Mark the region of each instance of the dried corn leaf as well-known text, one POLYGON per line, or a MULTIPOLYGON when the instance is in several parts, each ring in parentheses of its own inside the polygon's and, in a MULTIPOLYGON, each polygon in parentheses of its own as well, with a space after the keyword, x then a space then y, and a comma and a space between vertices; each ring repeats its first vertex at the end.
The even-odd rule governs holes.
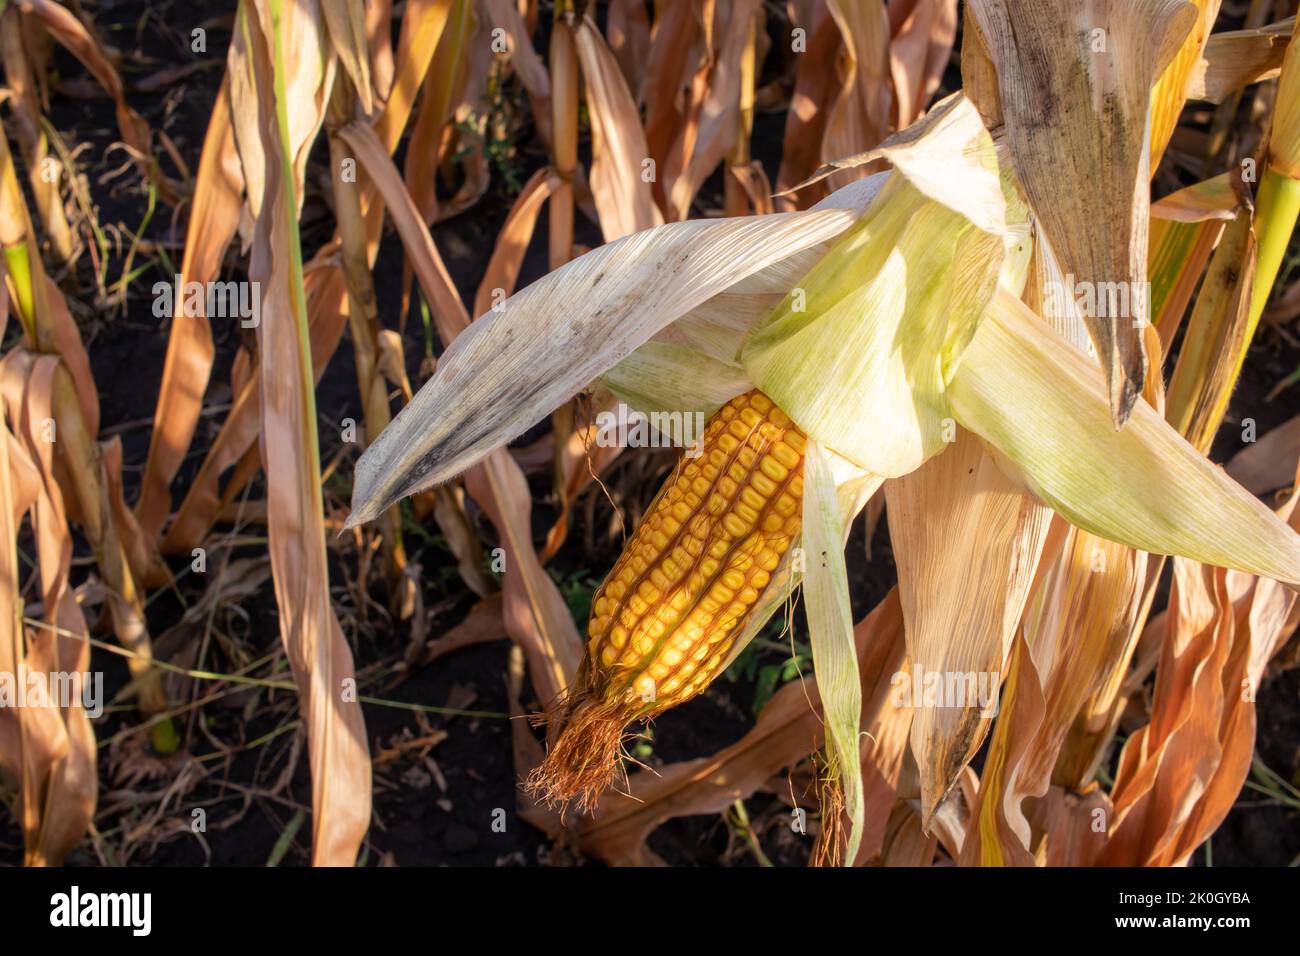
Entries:
POLYGON ((668 203, 668 219, 684 220, 689 213, 692 201, 706 180, 732 149, 740 120, 742 62, 746 54, 752 21, 760 7, 759 0, 714 0, 714 10, 711 68, 704 94, 700 101, 698 114, 688 129, 683 129, 683 148, 678 155, 686 161, 679 175, 677 168, 669 163, 665 170, 665 192, 668 203))
MULTIPOLYGON (((499 531, 505 555, 504 612, 508 632, 528 656, 534 689, 547 702, 563 691, 581 659, 581 644, 567 606, 555 585, 542 568, 532 544, 531 499, 523 473, 505 449, 497 447, 478 457, 479 466, 465 475, 466 489, 485 510, 499 531)), ((456 345, 486 321, 486 317, 472 324, 427 230, 378 138, 368 125, 349 124, 338 133, 354 150, 390 211, 410 261, 435 314, 437 328, 447 350, 438 366, 441 376, 456 345)), ((367 455, 389 437, 415 403, 410 404, 366 451, 367 455)), ((348 519, 349 526, 359 523, 354 512, 348 519)), ((428 382, 416 398, 428 391, 428 382)))
POLYGON ((1242 196, 1237 187, 1240 180, 1229 172, 1175 192, 1152 205, 1149 238, 1148 276, 1150 283, 1150 314, 1166 353, 1173 342, 1193 293, 1200 282, 1206 266, 1227 222, 1239 215, 1243 205, 1242 196))
MULTIPOLYGON (((199 417, 215 353, 205 297, 195 315, 185 308, 187 296, 178 295, 173 305, 169 337, 148 452, 135 511, 142 529, 151 536, 159 535, 171 506, 170 486, 190 446, 199 417)), ((180 271, 181 283, 196 282, 205 285, 218 277, 223 257, 239 225, 243 180, 230 122, 229 80, 223 80, 206 132, 195 183, 180 271)))
POLYGON ((1153 175, 1177 125, 1195 73, 1219 12, 1220 0, 1191 0, 1196 9, 1196 19, 1173 58, 1163 70, 1151 93, 1150 169, 1153 175))
POLYGON ((824 107, 833 101, 837 85, 836 67, 837 55, 842 41, 838 25, 830 15, 824 0, 817 0, 811 6, 810 20, 798 22, 797 27, 805 31, 806 50, 796 58, 794 85, 787 114, 781 163, 776 184, 776 208, 781 211, 792 211, 820 198, 827 189, 801 191, 797 196, 790 194, 797 185, 810 177, 821 161, 821 145, 829 110, 824 107))
MULTIPOLYGON (((201 542, 225 502, 229 502, 257 471, 256 451, 252 449, 259 432, 260 385, 256 376, 251 374, 245 353, 238 354, 231 388, 235 393, 229 413, 188 490, 160 547, 164 553, 187 553, 201 542), (238 465, 223 490, 221 474, 238 465)), ((408 3, 402 25, 393 93, 375 124, 375 133, 389 153, 396 148, 435 46, 428 31, 438 24, 428 13, 429 5, 444 0, 414 0, 408 3)), ((314 371, 317 382, 337 347, 347 323, 347 286, 337 258, 338 239, 322 246, 304 272, 314 371)), ((366 224, 368 257, 372 263, 377 256, 384 206, 375 202, 373 184, 363 183, 360 201, 366 224)))
POLYGON ((370 821, 370 760, 351 656, 330 600, 308 318, 297 217, 302 180, 295 159, 305 156, 322 123, 332 68, 320 28, 319 11, 299 2, 286 9, 274 0, 263 9, 242 8, 241 19, 252 81, 246 92, 232 87, 232 106, 244 119, 243 130, 257 129, 258 144, 240 138, 241 158, 257 149, 266 172, 260 196, 249 196, 259 214, 253 230, 249 276, 261 286, 264 314, 258 327, 259 367, 262 393, 260 447, 268 477, 268 533, 281 635, 298 688, 308 739, 313 795, 313 863, 351 867, 370 821))
POLYGON ((146 120, 125 102, 125 92, 121 77, 97 39, 69 9, 51 0, 17 0, 17 6, 25 12, 38 18, 50 34, 79 60, 114 101, 119 130, 124 142, 133 150, 133 156, 145 176, 153 181, 165 199, 175 201, 175 187, 160 173, 152 152, 152 132, 146 120))
MULTIPOLYGON (((1056 542, 1045 550, 1050 555, 1024 616, 1023 644, 1017 646, 1016 681, 1009 683, 1002 697, 1000 719, 981 780, 979 803, 968 838, 965 862, 1027 864, 1037 855, 1024 801, 1047 794, 1060 750, 1076 714, 1109 674, 1114 661, 1121 658, 1139 615, 1147 556, 1074 529, 1057 519, 1054 531, 1056 542)), ((1102 843, 1098 838, 1087 852, 1098 852, 1102 843)))
POLYGON ((532 117, 542 141, 549 144, 552 140, 549 72, 532 45, 531 32, 513 0, 482 0, 482 22, 491 31, 502 30, 509 39, 508 53, 499 56, 507 60, 527 92, 530 102, 532 117))
MULTIPOLYGON (((25 862, 35 863, 42 818, 43 795, 55 766, 68 754, 68 738, 55 703, 45 699, 29 700, 29 675, 40 679, 55 669, 55 662, 26 646, 16 541, 22 516, 35 501, 41 479, 6 425, 0 422, 0 678, 9 683, 8 693, 22 695, 23 706, 0 706, 0 761, 19 783, 15 811, 26 849, 25 862)), ((9 378, 14 362, 4 363, 9 378)))
MULTIPOLYGON (((821 157, 824 162, 863 152, 877 145, 889 134, 893 95, 889 77, 890 63, 889 48, 890 30, 884 0, 827 0, 828 11, 839 27, 843 43, 843 52, 838 68, 840 88, 837 98, 830 108, 822 140, 821 157)), ((863 176, 867 171, 846 171, 831 176, 830 188, 835 189, 863 176)))
POLYGON ((1285 486, 1292 481, 1300 456, 1300 414, 1267 432, 1255 442, 1249 443, 1224 466, 1229 474, 1253 494, 1261 495, 1285 486))
POLYGON ((533 236, 538 215, 547 201, 561 185, 561 180, 547 167, 536 172, 523 187, 497 235, 496 242, 479 286, 474 305, 475 314, 484 314, 513 293, 529 243, 533 236))
POLYGON ((889 60, 895 100, 896 128, 903 128, 912 124, 923 112, 930 98, 938 88, 949 61, 955 40, 958 17, 958 0, 910 0, 906 3, 889 3, 892 36, 889 45, 889 60))
POLYGON ((574 32, 577 52, 585 81, 586 99, 592 134, 592 166, 589 180, 593 198, 599 214, 602 233, 606 242, 662 224, 663 218, 654 202, 649 180, 644 175, 643 162, 649 154, 636 105, 612 54, 592 19, 587 16, 574 32))
POLYGON ((1286 19, 1260 28, 1221 32, 1211 36, 1190 79, 1188 98, 1219 104, 1245 86, 1278 76, 1294 25, 1294 18, 1286 19))
MULTIPOLYGON (((1096 289, 1145 289, 1147 254, 1150 90, 1196 21, 1196 9, 1182 0, 1098 0, 1081 6, 1071 0, 973 0, 971 7, 998 71, 1000 96, 1013 163, 1040 226, 1060 258, 1064 271, 1096 289)), ((1147 320, 1140 307, 1118 310, 1134 314, 1084 316, 1108 379, 1111 415, 1117 427, 1126 420, 1142 389, 1147 370, 1137 322, 1147 320)))
POLYGON ((338 62, 347 73, 359 99, 362 111, 367 114, 373 111, 375 103, 370 71, 370 55, 362 0, 321 0, 320 6, 328 29, 328 37, 338 62))
POLYGON ((1168 389, 1166 419, 1201 452, 1206 453, 1221 423, 1250 341, 1249 312, 1256 260, 1252 210, 1247 208, 1226 228, 1201 285, 1168 389))
POLYGON ((937 807, 982 744, 997 709, 998 687, 1045 539, 1050 512, 1020 491, 1001 471, 976 437, 961 429, 947 449, 911 473, 886 484, 887 513, 907 631, 910 696, 912 709, 911 744, 921 776, 922 820, 928 825, 937 807), (928 693, 930 675, 939 675, 944 691, 934 698, 928 693))
POLYGON ((1275 112, 1268 139, 1268 166, 1292 180, 1300 179, 1300 112, 1292 107, 1300 98, 1300 18, 1293 27, 1284 57, 1276 95, 1278 107, 1275 112))
POLYGON ((638 0, 611 0, 607 15, 608 44, 634 98, 640 99, 640 89, 646 76, 651 44, 651 30, 645 4, 638 0))
MULTIPOLYGON (((426 222, 432 222, 438 215, 439 204, 436 192, 436 174, 442 151, 445 127, 451 119, 458 101, 464 94, 469 77, 469 58, 466 46, 474 26, 474 9, 470 0, 452 0, 444 21, 445 25, 437 36, 425 42, 435 42, 434 67, 427 72, 417 114, 408 142, 403 172, 407 188, 426 222)), ((434 14, 441 14, 447 3, 435 8, 434 14)))
MULTIPOLYGON (((27 630, 26 666, 49 672, 89 674, 90 665, 88 629, 82 612, 68 585, 72 541, 59 483, 55 478, 55 448, 42 432, 52 413, 52 387, 59 360, 14 349, 0 362, 0 385, 9 419, 16 427, 8 442, 12 495, 16 495, 13 522, 21 521, 21 510, 29 509, 36 545, 44 626, 34 625, 27 630)), ((24 807, 24 813, 35 813, 40 821, 36 839, 27 844, 27 862, 39 865, 57 865, 84 836, 94 813, 98 785, 94 734, 82 700, 74 696, 65 706, 41 707, 23 715, 7 707, 0 711, 0 725, 6 715, 18 717, 24 724, 28 760, 39 765, 41 751, 60 755, 41 772, 33 766, 21 782, 41 795, 39 803, 24 807)), ((15 626, 24 627, 20 608, 13 608, 15 626)), ((13 675, 17 670, 0 661, 0 671, 13 675)))
POLYGON ((433 58, 456 5, 456 0, 409 0, 401 26, 392 88, 384 109, 374 125, 376 134, 390 155, 396 149, 433 58))

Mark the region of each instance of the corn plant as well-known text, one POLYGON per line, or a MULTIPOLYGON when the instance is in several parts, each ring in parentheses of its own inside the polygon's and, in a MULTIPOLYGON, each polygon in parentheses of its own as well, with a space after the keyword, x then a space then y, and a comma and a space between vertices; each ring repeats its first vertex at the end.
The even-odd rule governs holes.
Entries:
MULTIPOLYGON (((792 0, 608 0, 408 0, 394 41, 390 6, 349 0, 242 0, 194 173, 130 104, 118 61, 78 4, 0 0, 6 119, 0 134, 0 328, 17 319, 0 371, 0 672, 86 670, 94 637, 72 578, 74 540, 87 544, 120 654, 155 758, 190 746, 161 677, 248 680, 156 659, 144 608, 177 580, 169 563, 210 547, 256 487, 285 670, 267 686, 294 693, 310 769, 312 862, 351 866, 368 837, 376 772, 393 752, 372 753, 357 690, 503 634, 513 641, 506 676, 520 816, 609 863, 654 863, 646 837, 674 815, 719 812, 760 863, 769 863, 743 800, 786 773, 795 810, 818 810, 809 859, 816 864, 1184 865, 1221 822, 1254 765, 1254 694, 1300 622, 1300 492, 1285 427, 1226 471, 1207 458, 1286 266, 1300 207, 1300 63, 1295 26, 1254 3, 1241 30, 1219 31, 1219 0, 792 0), (174 304, 138 498, 128 506, 121 442, 101 439, 99 395, 68 299, 81 256, 92 258, 100 304, 125 305, 137 277, 135 236, 109 296, 107 243, 48 113, 51 40, 70 51, 111 99, 116 129, 145 196, 185 217, 178 279, 203 285, 244 268, 261 311, 231 364, 229 405, 208 448, 195 447, 218 351, 208 307, 174 304), (631 456, 600 440, 599 414, 618 409, 703 420, 587 603, 555 585, 572 523, 631 456), (794 626, 799 603, 814 671, 766 695, 750 732, 714 755, 640 770, 633 740, 652 720, 705 694, 760 634, 794 626), (475 289, 457 288, 434 229, 504 189, 514 195, 475 289), (870 534, 884 510, 898 583, 855 623, 846 542, 860 518, 870 534), (351 342, 360 425, 356 464, 322 429, 315 388, 345 340, 351 342), (430 643, 429 574, 411 555, 431 519, 452 558, 442 577, 474 602, 467 619, 430 643), (379 258, 386 227, 400 241, 400 312, 425 318, 425 383, 411 387, 404 336, 381 316, 379 258), (368 610, 404 632, 399 665, 375 667, 356 631, 368 610), (304 250, 303 212, 318 183, 331 219, 321 245, 304 250), (930 698, 925 675, 988 676, 950 701, 930 698), (1262 140, 1234 134, 1239 105, 1259 92, 1262 140), (756 131, 779 109, 785 137, 765 168, 756 131), (546 273, 519 289, 543 209, 546 273), (536 535, 533 481, 555 518, 536 535), (24 521, 36 543, 33 569, 21 568, 24 521), (351 479, 349 512, 326 483, 351 479), (201 457, 189 482, 175 486, 191 452, 201 457), (947 69, 959 39, 960 90, 947 69), (1257 493, 1291 487, 1273 508, 1257 493)), ((18 783, 14 806, 29 864, 60 863, 92 825, 97 796, 95 725, 79 705, 0 710, 0 760, 18 783)), ((299 813, 270 853, 280 863, 304 816, 299 813)), ((220 575, 193 613, 222 601, 220 575)))

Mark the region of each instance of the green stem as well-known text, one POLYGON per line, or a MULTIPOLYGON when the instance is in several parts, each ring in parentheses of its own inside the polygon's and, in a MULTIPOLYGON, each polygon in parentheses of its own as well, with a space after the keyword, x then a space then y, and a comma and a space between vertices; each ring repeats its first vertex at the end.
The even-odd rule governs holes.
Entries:
POLYGON ((1255 220, 1257 243, 1257 261, 1246 338, 1247 343, 1252 339, 1279 271, 1300 213, 1300 181, 1295 180, 1270 166, 1265 171, 1257 194, 1255 220))
POLYGON ((35 323, 34 319, 35 303, 32 272, 29 257, 29 243, 22 242, 11 246, 6 246, 3 250, 7 269, 16 291, 16 312, 30 342, 34 343, 36 339, 35 323))

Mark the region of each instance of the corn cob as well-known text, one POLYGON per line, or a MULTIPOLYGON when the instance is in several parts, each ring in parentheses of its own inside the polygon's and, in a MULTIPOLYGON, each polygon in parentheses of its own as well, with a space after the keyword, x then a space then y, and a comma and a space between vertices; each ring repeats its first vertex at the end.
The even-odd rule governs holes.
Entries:
POLYGON ((576 801, 580 809, 588 808, 613 779, 626 726, 634 720, 650 718, 699 694, 716 677, 764 590, 800 527, 805 436, 768 397, 756 389, 731 400, 707 423, 700 454, 682 459, 593 599, 586 653, 571 693, 554 707, 553 744, 546 760, 530 778, 529 790, 554 803, 576 801))

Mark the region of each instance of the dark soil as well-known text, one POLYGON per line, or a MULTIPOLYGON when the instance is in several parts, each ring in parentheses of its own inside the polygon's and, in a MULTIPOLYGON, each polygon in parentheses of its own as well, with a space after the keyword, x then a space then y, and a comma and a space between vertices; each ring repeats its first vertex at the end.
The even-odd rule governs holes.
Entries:
MULTIPOLYGON (((252 688, 206 706, 188 728, 186 752, 157 766, 131 734, 112 747, 106 742, 141 719, 130 706, 119 707, 95 725, 101 745, 100 855, 87 839, 69 863, 128 862, 153 865, 262 864, 278 854, 285 865, 309 860, 309 820, 280 848, 277 844, 310 802, 310 782, 300 732, 286 726, 297 714, 288 692, 252 688), (123 835, 146 820, 186 760, 201 759, 204 773, 131 841, 123 835), (188 826, 196 806, 207 809, 208 828, 199 840, 188 826), (287 787, 274 786, 289 771, 287 787)), ((583 863, 518 818, 509 724, 499 716, 443 716, 368 704, 363 707, 373 755, 403 738, 447 732, 424 756, 415 749, 377 771, 373 820, 364 863, 488 866, 583 863), (504 833, 489 825, 497 808, 506 812, 504 833)), ((231 3, 104 1, 89 7, 105 39, 128 56, 122 70, 129 83, 165 66, 195 59, 184 39, 197 24, 208 27, 207 67, 158 93, 132 92, 129 100, 195 169, 224 60, 231 3)), ((166 331, 152 315, 148 288, 164 274, 139 277, 123 314, 81 314, 102 406, 102 431, 120 434, 124 447, 128 501, 136 495, 166 349, 166 331)), ((365 692, 390 700, 500 714, 508 709, 505 680, 509 644, 504 640, 456 652, 398 682, 383 681, 365 692)), ((138 228, 146 205, 134 171, 100 182, 124 157, 107 149, 118 137, 109 100, 54 92, 49 119, 69 143, 91 143, 83 159, 102 221, 138 228)), ((653 729, 649 762, 669 762, 709 754, 737 740, 753 723, 756 683, 735 668, 700 698, 663 715, 653 729)), ((1197 863, 1286 865, 1300 857, 1300 813, 1248 788, 1197 863)), ((1228 419, 1255 418, 1260 434, 1296 413, 1296 389, 1268 402, 1268 391, 1300 364, 1295 335, 1265 327, 1252 350, 1228 419)), ((464 300, 471 301, 512 198, 498 181, 478 206, 434 229, 434 237, 464 300)), ((1258 755, 1274 772, 1300 785, 1300 675, 1293 671, 1267 679, 1258 696, 1258 755)), ((756 861, 720 816, 675 819, 652 836, 650 848, 674 865, 754 865, 756 861)), ((566 547, 551 564, 558 580, 579 606, 614 562, 620 542, 609 530, 610 507, 599 500, 591 529, 580 506, 566 547)), ((431 637, 456 623, 475 602, 456 578, 451 555, 435 536, 412 539, 412 559, 424 567, 425 605, 436 610, 431 637)), ((386 234, 374 275, 384 324, 401 329, 415 386, 427 345, 420 317, 399 317, 403 261, 399 242, 386 234)), ((350 342, 345 338, 317 390, 324 460, 338 450, 339 421, 348 416, 361 420, 350 342)), ((384 621, 382 607, 358 611, 355 596, 340 594, 359 672, 400 659, 407 637, 384 621)), ((877 535, 867 563, 861 523, 849 544, 854 615, 862 616, 885 595, 896 578, 886 533, 877 535)), ((783 824, 788 810, 774 796, 759 794, 745 803, 768 856, 777 864, 803 864, 809 847, 783 824)), ((228 617, 248 660, 276 652, 280 638, 270 583, 228 617)), ((213 406, 229 400, 229 370, 240 341, 237 329, 215 325, 218 357, 206 400, 213 406)), ((759 115, 753 144, 774 182, 784 134, 784 114, 759 115)), ((321 197, 309 194, 303 218, 306 254, 330 237, 330 217, 321 197)), ((202 420, 189 461, 173 488, 177 503, 218 429, 220 414, 202 420)), ((175 244, 170 253, 178 261, 185 218, 161 207, 145 234, 175 244)), ((178 621, 183 606, 165 591, 149 604, 150 633, 161 634, 178 621)), ((0 816, 0 864, 21 861, 21 840, 8 814, 0 816)), ((105 671, 110 696, 127 681, 121 658, 96 649, 92 668, 105 671)), ((518 147, 524 177, 544 160, 528 129, 518 147)), ((539 533, 554 519, 547 482, 534 485, 539 533)), ((58 53, 59 74, 80 94, 86 76, 75 59, 58 53)), ((529 252, 520 287, 545 271, 544 237, 529 252)), ((335 557, 334 584, 356 577, 356 553, 335 557)), ((173 561, 187 605, 199 600, 203 588, 173 561)), ((84 257, 77 275, 61 278, 70 299, 89 286, 84 257)), ((704 207, 720 205, 720 181, 716 175, 701 197, 704 207)), ((597 245, 598 230, 580 219, 578 241, 597 245)), ((757 665, 780 665, 781 652, 763 650, 757 665)), ((1227 426, 1216 459, 1235 452, 1227 426)), ((215 657, 204 666, 233 671, 231 658, 215 657)), ((238 277, 242 261, 232 253, 227 277, 238 277)), ((82 559, 73 581, 83 581, 93 565, 82 559)), ((252 545, 235 549, 233 557, 257 556, 252 545)), ((183 695, 205 692, 181 683, 183 695)), ((108 273, 117 278, 121 255, 108 273)), ((350 474, 351 456, 338 471, 350 474)), ((371 595, 382 604, 382 585, 371 595)))

